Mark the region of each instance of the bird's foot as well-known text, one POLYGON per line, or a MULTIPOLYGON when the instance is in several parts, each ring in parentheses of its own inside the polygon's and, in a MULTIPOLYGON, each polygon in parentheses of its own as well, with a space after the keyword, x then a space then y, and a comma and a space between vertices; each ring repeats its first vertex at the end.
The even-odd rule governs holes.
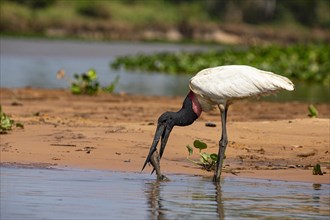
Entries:
POLYGON ((157 179, 158 181, 162 181, 167 182, 165 181, 169 181, 171 180, 164 175, 162 174, 158 175, 157 174, 157 179))

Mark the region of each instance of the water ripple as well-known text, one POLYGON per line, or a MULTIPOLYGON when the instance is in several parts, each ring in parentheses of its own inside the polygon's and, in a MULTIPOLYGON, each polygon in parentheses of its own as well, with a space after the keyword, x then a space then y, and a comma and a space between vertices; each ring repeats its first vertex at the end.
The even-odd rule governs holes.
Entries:
POLYGON ((215 185, 209 180, 201 177, 181 175, 170 175, 171 182, 159 182, 148 174, 87 170, 32 169, 1 167, 1 219, 257 219, 329 219, 330 211, 330 185, 324 184, 315 184, 278 181, 257 180, 234 178, 225 178, 220 187, 215 185))

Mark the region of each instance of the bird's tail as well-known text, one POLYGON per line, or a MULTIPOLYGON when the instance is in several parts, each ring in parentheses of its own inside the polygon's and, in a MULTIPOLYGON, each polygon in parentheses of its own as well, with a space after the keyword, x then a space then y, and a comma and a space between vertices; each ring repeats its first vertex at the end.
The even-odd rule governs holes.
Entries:
POLYGON ((265 80, 269 82, 265 84, 267 84, 271 87, 275 87, 274 90, 285 89, 283 90, 293 91, 294 89, 294 85, 291 80, 286 77, 270 72, 264 71, 260 71, 269 76, 265 80), (273 86, 270 86, 271 85, 273 86))
POLYGON ((283 87, 281 88, 289 91, 293 91, 294 89, 294 85, 291 80, 288 79, 288 78, 281 76, 282 80, 283 80, 280 84, 280 86, 283 87))

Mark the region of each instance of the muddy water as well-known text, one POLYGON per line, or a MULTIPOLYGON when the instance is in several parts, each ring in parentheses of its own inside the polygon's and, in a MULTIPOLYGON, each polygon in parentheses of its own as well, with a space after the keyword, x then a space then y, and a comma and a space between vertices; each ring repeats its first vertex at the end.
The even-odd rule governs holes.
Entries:
POLYGON ((171 182, 157 182, 154 175, 136 173, 124 173, 105 171, 69 169, 41 169, 1 167, 1 219, 254 219, 258 218, 269 219, 329 219, 330 196, 329 195, 330 185, 290 182, 258 180, 234 178, 224 178, 221 187, 217 187, 208 179, 196 176, 178 175, 169 175, 171 182))

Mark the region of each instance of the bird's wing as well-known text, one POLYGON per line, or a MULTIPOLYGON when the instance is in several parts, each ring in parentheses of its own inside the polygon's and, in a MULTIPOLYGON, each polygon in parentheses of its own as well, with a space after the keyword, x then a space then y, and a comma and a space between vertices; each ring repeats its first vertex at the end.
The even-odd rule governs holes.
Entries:
POLYGON ((260 70, 253 67, 240 65, 233 65, 229 66, 221 66, 202 70, 190 80, 190 89, 196 94, 208 100, 218 103, 224 101, 262 95, 275 92, 282 89, 292 91, 294 87, 293 83, 287 78, 273 73, 260 70))

